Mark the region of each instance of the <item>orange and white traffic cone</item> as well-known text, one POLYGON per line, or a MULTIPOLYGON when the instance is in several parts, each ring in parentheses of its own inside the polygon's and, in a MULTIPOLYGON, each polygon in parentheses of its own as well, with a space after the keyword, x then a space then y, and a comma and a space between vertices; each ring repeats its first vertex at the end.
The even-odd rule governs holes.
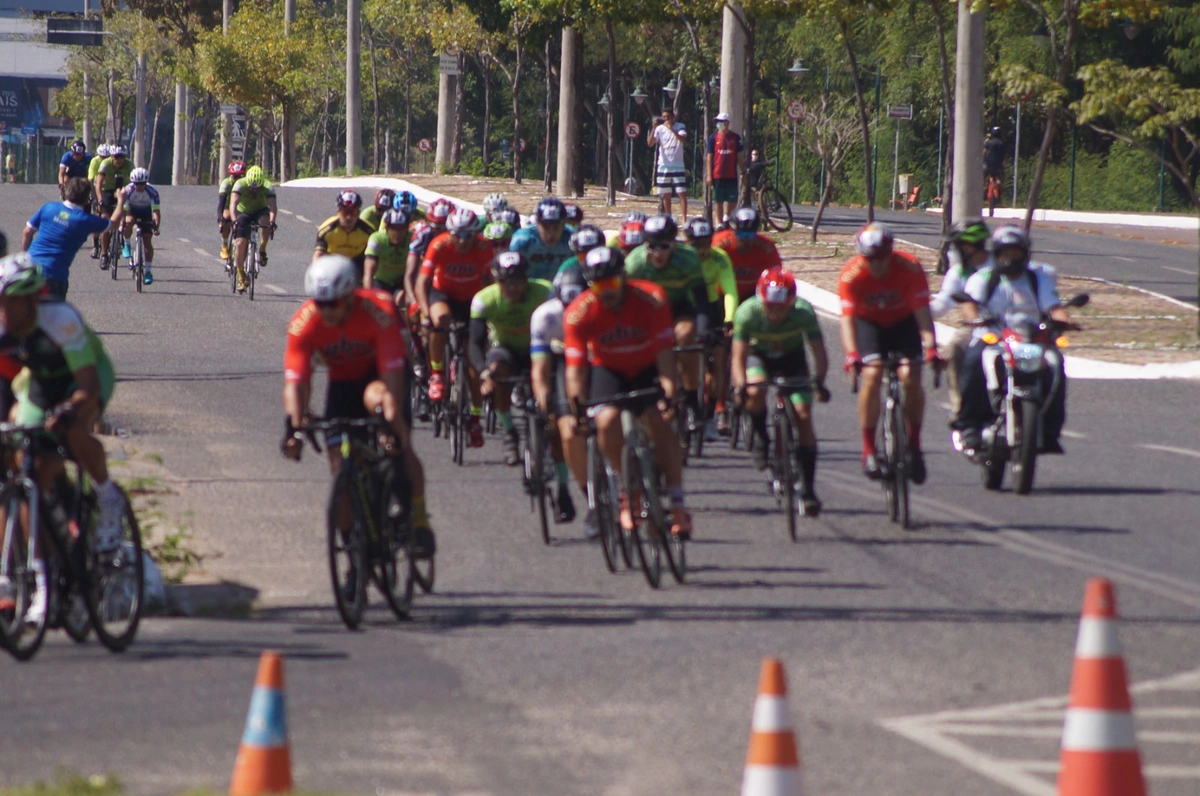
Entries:
POLYGON ((293 786, 291 773, 289 744, 287 739, 282 656, 274 652, 264 652, 261 658, 243 737, 234 766, 229 793, 233 796, 257 796, 261 794, 290 793, 293 786))
POLYGON ((1074 667, 1061 747, 1058 792, 1060 796, 1143 796, 1146 792, 1136 738, 1125 667, 1117 635, 1117 614, 1112 584, 1107 579, 1093 578, 1087 584, 1076 648, 1074 667))
POLYGON ((742 796, 799 796, 802 792, 798 747, 788 708, 786 681, 783 665, 777 658, 765 658, 761 667, 759 687, 753 715, 751 735, 742 788, 742 796))

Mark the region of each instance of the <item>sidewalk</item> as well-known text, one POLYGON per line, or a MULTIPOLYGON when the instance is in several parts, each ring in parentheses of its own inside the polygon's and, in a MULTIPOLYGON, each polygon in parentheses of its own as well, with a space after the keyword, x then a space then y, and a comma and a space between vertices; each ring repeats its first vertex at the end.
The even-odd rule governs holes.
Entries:
MULTIPOLYGON (((1051 209, 1035 209, 1032 220, 1036 222, 1059 222, 1182 230, 1194 232, 1200 229, 1200 217, 1193 215, 1161 214, 1055 210, 1051 209)), ((994 218, 1017 219, 1024 219, 1026 212, 1024 208, 997 208, 994 212, 994 218)), ((931 214, 942 214, 942 208, 929 208, 925 212, 931 214)))

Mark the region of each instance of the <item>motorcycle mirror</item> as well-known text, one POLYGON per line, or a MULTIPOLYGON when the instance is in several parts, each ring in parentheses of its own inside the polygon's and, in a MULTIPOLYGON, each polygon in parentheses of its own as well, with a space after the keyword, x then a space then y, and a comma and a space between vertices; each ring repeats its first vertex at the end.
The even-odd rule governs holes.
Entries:
POLYGON ((974 298, 964 291, 957 291, 950 296, 952 300, 957 303, 975 303, 974 298))
POLYGON ((1079 308, 1087 305, 1091 299, 1088 293, 1082 293, 1071 297, 1065 302, 1066 306, 1070 308, 1079 308))

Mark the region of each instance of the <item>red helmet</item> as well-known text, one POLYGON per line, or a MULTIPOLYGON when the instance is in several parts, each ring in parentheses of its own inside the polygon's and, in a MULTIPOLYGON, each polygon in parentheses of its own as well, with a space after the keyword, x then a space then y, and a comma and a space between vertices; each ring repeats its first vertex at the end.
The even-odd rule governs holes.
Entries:
POLYGON ((352 190, 346 190, 339 193, 337 201, 337 208, 340 210, 346 208, 361 209, 362 205, 362 198, 358 193, 352 190))
POLYGON ((374 200, 374 206, 381 212, 392 209, 395 191, 389 188, 383 188, 376 192, 374 200))
POLYGON ((428 220, 436 225, 444 225, 455 209, 454 204, 448 200, 443 198, 439 198, 433 202, 427 215, 428 220))
POLYGON ((229 163, 227 169, 228 175, 238 177, 244 176, 247 168, 245 163, 240 160, 234 160, 229 163))
POLYGON ((756 288, 756 294, 762 303, 768 305, 785 305, 795 303, 797 288, 795 279, 791 274, 780 267, 774 267, 763 272, 759 277, 756 288))
POLYGON ((623 248, 632 248, 641 245, 645 242, 645 237, 642 223, 637 221, 626 221, 621 226, 617 237, 619 245, 623 248))

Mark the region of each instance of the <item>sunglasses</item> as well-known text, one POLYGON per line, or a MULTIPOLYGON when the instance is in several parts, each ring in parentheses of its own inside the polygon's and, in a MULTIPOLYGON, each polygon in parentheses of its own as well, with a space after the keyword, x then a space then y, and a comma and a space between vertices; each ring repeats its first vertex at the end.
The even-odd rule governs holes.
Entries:
POLYGON ((590 288, 593 292, 598 294, 617 291, 621 288, 622 282, 622 277, 618 275, 610 277, 596 280, 590 283, 590 288))
POLYGON ((672 249, 675 243, 651 243, 646 246, 651 251, 666 251, 672 249))
POLYGON ((467 233, 453 233, 454 239, 461 243, 470 240, 475 237, 473 233, 465 232, 467 233))
POLYGON ((329 300, 314 300, 316 307, 320 310, 327 310, 339 307, 342 303, 343 299, 333 299, 329 300))

